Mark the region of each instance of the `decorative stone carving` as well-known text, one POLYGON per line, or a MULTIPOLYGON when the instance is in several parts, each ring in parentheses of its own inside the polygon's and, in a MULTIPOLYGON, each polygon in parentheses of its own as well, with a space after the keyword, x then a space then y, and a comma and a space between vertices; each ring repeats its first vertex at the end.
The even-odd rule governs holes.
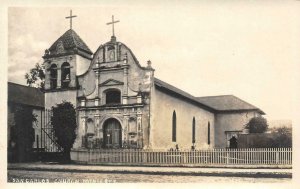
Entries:
POLYGON ((112 52, 109 52, 109 61, 114 61, 115 59, 115 55, 114 51, 110 51, 112 52))
POLYGON ((60 40, 57 44, 56 49, 57 53, 63 53, 64 52, 64 48, 62 40, 61 42, 60 40))

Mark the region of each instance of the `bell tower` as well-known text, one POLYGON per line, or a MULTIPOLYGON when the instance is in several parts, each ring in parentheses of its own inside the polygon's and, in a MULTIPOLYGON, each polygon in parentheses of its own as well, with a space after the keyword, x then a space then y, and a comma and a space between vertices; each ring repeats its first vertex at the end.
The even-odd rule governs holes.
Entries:
POLYGON ((77 83, 77 76, 83 74, 88 68, 90 64, 92 57, 92 52, 86 44, 72 28, 72 18, 77 17, 73 15, 71 10, 69 16, 65 18, 70 19, 70 29, 68 30, 51 45, 49 49, 45 50, 45 53, 43 57, 45 65, 45 105, 47 109, 56 104, 60 103, 64 100, 71 102, 76 106, 76 92, 78 88, 77 83))

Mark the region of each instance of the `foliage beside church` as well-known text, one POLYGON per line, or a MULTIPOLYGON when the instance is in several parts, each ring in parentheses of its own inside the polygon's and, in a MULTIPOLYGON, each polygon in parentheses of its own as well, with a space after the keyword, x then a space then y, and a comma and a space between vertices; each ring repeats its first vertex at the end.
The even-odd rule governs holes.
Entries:
POLYGON ((52 107, 52 110, 51 123, 54 129, 54 131, 56 138, 57 143, 63 148, 68 160, 70 159, 69 154, 70 151, 73 145, 76 138, 76 131, 77 127, 76 118, 76 112, 74 106, 69 102, 63 102, 59 104, 56 104, 58 105, 52 107))

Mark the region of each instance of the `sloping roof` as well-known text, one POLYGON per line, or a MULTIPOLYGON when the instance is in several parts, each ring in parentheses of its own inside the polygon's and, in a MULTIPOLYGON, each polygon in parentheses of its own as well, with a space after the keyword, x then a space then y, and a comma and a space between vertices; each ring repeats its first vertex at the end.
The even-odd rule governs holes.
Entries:
POLYGON ((258 108, 232 95, 215 96, 199 97, 195 97, 192 95, 167 83, 157 78, 154 78, 154 84, 159 88, 167 90, 167 91, 180 96, 184 98, 189 100, 197 105, 199 105, 204 108, 211 111, 218 112, 232 111, 253 110, 257 110, 257 111, 262 114, 266 114, 258 108))
POLYGON ((57 44, 61 41, 62 41, 64 49, 69 50, 76 48, 84 51, 89 54, 93 54, 92 52, 86 44, 74 30, 70 29, 69 30, 65 32, 62 36, 53 43, 49 49, 49 50, 51 53, 56 51, 57 44))
POLYGON ((169 92, 181 97, 190 101, 197 105, 198 105, 205 109, 214 112, 212 111, 216 111, 214 109, 198 101, 197 98, 196 98, 190 94, 165 82, 157 78, 154 78, 154 83, 158 88, 166 90, 169 92))
POLYGON ((248 103, 233 95, 223 95, 219 96, 215 96, 197 97, 197 99, 198 101, 219 111, 227 111, 246 110, 258 110, 260 113, 265 114, 265 113, 258 108, 253 105, 248 103))
POLYGON ((16 103, 26 105, 37 107, 44 107, 44 93, 42 92, 37 88, 30 87, 14 83, 8 82, 8 102, 16 103))

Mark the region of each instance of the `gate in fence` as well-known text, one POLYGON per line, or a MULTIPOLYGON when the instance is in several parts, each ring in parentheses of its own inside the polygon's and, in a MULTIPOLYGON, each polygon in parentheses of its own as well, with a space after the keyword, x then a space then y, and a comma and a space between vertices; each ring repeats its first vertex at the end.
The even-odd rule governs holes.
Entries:
POLYGON ((56 141, 54 130, 52 125, 51 124, 51 117, 52 113, 51 110, 47 110, 47 109, 41 112, 41 114, 40 124, 39 125, 40 127, 38 131, 40 132, 38 133, 36 133, 36 140, 35 138, 36 144, 36 151, 41 152, 63 152, 63 149, 56 141))
POLYGON ((254 148, 252 149, 216 149, 193 151, 182 151, 136 150, 129 150, 125 149, 117 150, 73 150, 71 153, 72 160, 91 164, 104 163, 115 163, 138 164, 169 164, 178 165, 182 164, 209 165, 292 165, 292 148, 254 148))

